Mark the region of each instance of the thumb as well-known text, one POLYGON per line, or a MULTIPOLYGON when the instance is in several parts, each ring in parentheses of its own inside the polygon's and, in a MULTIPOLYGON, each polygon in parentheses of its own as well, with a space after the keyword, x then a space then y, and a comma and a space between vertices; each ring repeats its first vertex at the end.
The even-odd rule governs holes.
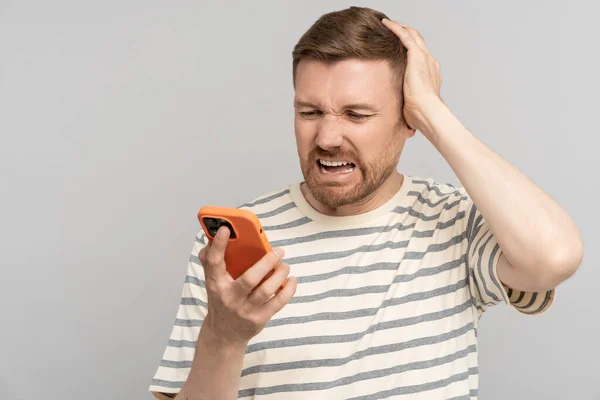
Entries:
POLYGON ((206 251, 206 263, 205 268, 207 274, 215 274, 212 276, 217 276, 225 273, 226 269, 224 260, 225 252, 230 235, 230 230, 226 227, 220 227, 206 251))
POLYGON ((230 230, 225 226, 221 226, 218 230, 216 234, 213 239, 211 246, 214 250, 224 255, 230 236, 230 230))

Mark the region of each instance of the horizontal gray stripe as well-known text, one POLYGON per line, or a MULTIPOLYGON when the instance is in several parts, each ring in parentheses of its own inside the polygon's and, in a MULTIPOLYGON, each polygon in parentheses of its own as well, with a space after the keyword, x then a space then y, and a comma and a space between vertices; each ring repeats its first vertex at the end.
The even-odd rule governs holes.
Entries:
MULTIPOLYGON (((350 229, 331 231, 325 231, 310 235, 274 241, 270 242, 273 247, 280 247, 326 239, 339 238, 344 238, 362 236, 378 233, 388 232, 394 230, 398 230, 400 231, 414 228, 415 224, 405 226, 401 223, 388 226, 380 226, 350 229)), ((431 234, 426 234, 426 237, 431 237, 434 231, 430 230, 431 234)))
MULTIPOLYGON (((456 283, 442 287, 427 291, 413 293, 400 297, 388 299, 383 302, 380 307, 369 309, 356 310, 334 313, 329 313, 329 315, 348 315, 358 311, 362 313, 366 313, 366 310, 374 310, 373 314, 360 315, 360 317, 364 316, 373 315, 380 309, 412 302, 424 300, 446 294, 453 293, 467 286, 468 284, 468 277, 465 278, 456 283)), ((326 297, 351 297, 361 295, 365 293, 384 293, 390 290, 391 285, 386 285, 384 290, 380 292, 370 291, 363 291, 362 288, 353 293, 354 289, 344 290, 340 293, 336 290, 325 293, 335 293, 335 295, 326 297)), ((288 317, 301 319, 306 317, 288 317)), ((334 319, 348 319, 346 318, 331 318, 334 319)), ((371 286, 377 288, 380 286, 371 286)), ((302 323, 302 321, 296 323, 302 323)))
MULTIPOLYGON (((384 293, 388 291, 390 287, 390 284, 386 284, 382 285, 374 285, 348 289, 335 289, 312 295, 292 297, 288 304, 295 304, 308 303, 335 297, 337 298, 350 297, 361 295, 379 293, 384 293)), ((295 319, 304 318, 306 317, 289 317, 295 319)))
POLYGON ((315 262, 319 261, 335 259, 339 259, 350 256, 354 254, 364 252, 364 253, 380 251, 384 249, 396 249, 405 248, 409 242, 407 239, 406 241, 396 242, 389 241, 374 245, 364 245, 357 248, 342 251, 311 254, 307 255, 288 258, 284 258, 283 261, 291 265, 303 263, 315 262))
POLYGON ((179 340, 174 340, 170 339, 168 343, 168 347, 179 348, 195 348, 196 342, 197 341, 179 340))
MULTIPOLYGON (((406 194, 409 196, 417 196, 417 201, 432 208, 434 208, 449 200, 447 199, 456 193, 454 193, 442 196, 441 198, 434 202, 428 198, 424 197, 422 193, 417 191, 411 191, 406 194)), ((463 201, 468 199, 468 196, 461 196, 457 201, 463 201)))
POLYGON ((271 217, 282 213, 288 210, 296 207, 296 205, 292 202, 291 202, 274 209, 274 210, 263 213, 257 214, 256 215, 259 219, 271 217))
POLYGON ((470 394, 466 394, 461 396, 457 396, 447 399, 448 400, 470 400, 471 398, 470 394))
POLYGON ((195 277, 188 275, 187 275, 185 279, 185 283, 188 283, 193 284, 202 288, 205 288, 205 284, 204 280, 201 280, 195 277))
MULTIPOLYGON (((392 210, 393 213, 402 214, 408 213, 408 215, 412 216, 419 219, 423 221, 430 221, 434 220, 439 219, 443 211, 433 215, 427 215, 414 209, 412 206, 406 207, 398 206, 392 210)), ((460 199, 452 203, 448 203, 444 205, 443 210, 447 211, 452 209, 460 203, 460 199)))
MULTIPOLYGON (((328 280, 341 275, 350 275, 368 273, 376 271, 395 270, 399 268, 399 262, 384 262, 361 266, 351 266, 327 273, 309 276, 297 277, 298 284, 328 280)), ((414 273, 408 274, 398 274, 394 279, 393 283, 404 282, 408 282, 419 277, 430 276, 453 269, 466 261, 465 254, 458 259, 450 261, 439 266, 423 268, 421 268, 414 273)), ((185 282, 205 288, 205 282, 194 277, 187 275, 185 282)))
POLYGON ((252 207, 257 205, 264 204, 290 193, 289 189, 285 189, 285 190, 279 192, 271 195, 267 197, 260 199, 257 200, 253 202, 246 203, 238 207, 239 208, 245 208, 252 207))
MULTIPOLYGON (((298 284, 320 281, 322 281, 343 275, 351 275, 367 273, 376 271, 395 270, 399 268, 400 262, 381 262, 363 266, 350 266, 334 271, 326 273, 307 276, 297 277, 298 284)), ((451 261, 438 266, 433 267, 421 268, 414 273, 408 274, 400 274, 395 277, 394 282, 408 282, 418 277, 435 275, 435 274, 452 269, 466 261, 466 257, 463 255, 460 259, 451 261)))
MULTIPOLYGON (((304 236, 280 240, 271 242, 272 247, 280 247, 326 239, 355 237, 368 235, 376 233, 381 233, 393 231, 402 231, 414 228, 416 224, 405 225, 401 223, 391 225, 370 227, 351 229, 319 232, 315 234, 304 236)), ((465 217, 465 211, 457 213, 451 220, 437 223, 435 228, 427 231, 412 231, 411 237, 421 238, 432 237, 436 231, 454 226, 457 221, 465 217)))
POLYGON ((466 215, 465 211, 460 211, 451 219, 447 221, 441 221, 437 223, 435 229, 438 230, 445 229, 451 226, 455 225, 455 223, 459 220, 464 219, 466 215))
POLYGON ((368 273, 376 271, 394 270, 398 269, 399 262, 381 262, 363 266, 350 266, 342 268, 341 269, 326 273, 307 276, 303 276, 297 277, 298 284, 328 280, 341 275, 352 275, 368 273))
POLYGON ((466 262, 466 257, 463 253, 459 259, 449 261, 438 266, 429 267, 421 268, 414 273, 410 274, 401 274, 397 275, 394 279, 394 283, 404 282, 408 282, 417 278, 427 276, 431 276, 435 275, 439 273, 448 271, 458 267, 466 262))
MULTIPOLYGON (((348 318, 352 318, 361 317, 365 315, 372 315, 373 309, 365 309, 347 312, 333 313, 323 313, 300 317, 291 317, 275 319, 270 320, 267 326, 271 327, 297 323, 302 323, 301 319, 305 319, 304 323, 313 320, 321 320, 325 319, 338 320, 348 318)), ((399 281, 409 281, 421 274, 425 276, 434 274, 440 271, 454 268, 454 265, 460 265, 461 260, 447 263, 439 267, 431 268, 420 270, 416 273, 397 277, 399 281)), ((424 296, 418 293, 417 294, 405 296, 404 298, 392 299, 387 300, 381 307, 384 308, 391 305, 407 303, 412 298, 409 296, 424 296)), ((176 348, 185 347, 195 348, 195 341, 174 340, 170 340, 168 346, 176 348)), ((202 320, 191 320, 177 319, 174 325, 181 326, 201 326, 202 320)), ((458 283, 464 285, 464 279, 458 283)), ((452 288, 447 286, 446 291, 452 288)), ((478 306, 479 310, 482 307, 478 306)))
MULTIPOLYGON (((367 253, 378 252, 385 249, 399 249, 407 247, 410 240, 407 240, 398 242, 388 241, 374 245, 365 245, 353 249, 335 252, 318 253, 284 259, 283 261, 291 265, 303 263, 307 263, 326 260, 339 259, 350 256, 357 253, 367 253)), ((425 252, 405 252, 403 259, 410 259, 415 260, 422 259, 427 252, 442 251, 464 240, 464 233, 456 236, 447 242, 438 244, 431 244, 425 252)))
POLYGON ((441 192, 441 191, 438 185, 434 186, 429 182, 425 180, 413 180, 411 181, 415 184, 425 185, 428 191, 433 191, 440 196, 444 196, 456 193, 460 192, 459 191, 454 185, 448 183, 444 186, 448 186, 451 191, 447 192, 441 192))
MULTIPOLYGON (((429 360, 421 361, 417 361, 388 368, 356 374, 352 376, 345 377, 329 382, 316 382, 297 384, 286 384, 268 387, 264 387, 242 390, 238 392, 238 397, 262 395, 277 393, 283 393, 307 391, 324 390, 349 385, 353 383, 401 373, 405 372, 430 368, 452 362, 458 359, 463 358, 476 351, 476 345, 471 345, 466 348, 449 355, 429 360)), ((445 380, 438 381, 439 387, 434 383, 430 383, 394 389, 398 391, 404 390, 404 393, 416 393, 444 386, 456 381, 463 380, 468 378, 468 371, 454 376, 445 380)), ((373 398, 384 398, 382 397, 370 397, 373 398)))
POLYGON ((193 327, 201 326, 203 320, 191 319, 181 319, 177 318, 175 321, 174 325, 176 326, 193 327))
MULTIPOLYGON (((440 343, 456 338, 470 331, 474 328, 473 321, 462 327, 440 335, 425 337, 388 345, 370 347, 365 350, 357 352, 347 357, 335 359, 307 360, 274 364, 266 364, 258 365, 244 369, 240 376, 244 376, 258 373, 262 373, 305 368, 330 367, 341 366, 355 360, 370 356, 401 351, 407 349, 428 345, 440 343)), ((163 367, 180 369, 191 368, 192 361, 172 361, 162 359, 159 365, 163 367)), ((183 347, 195 347, 195 342, 189 342, 190 346, 183 347)))
MULTIPOLYGON (((386 345, 370 347, 362 351, 357 352, 347 357, 335 359, 307 360, 273 364, 266 364, 258 365, 247 368, 242 371, 241 376, 254 374, 304 368, 331 367, 344 365, 352 361, 375 355, 396 352, 411 348, 440 343, 456 338, 474 329, 473 321, 460 328, 438 335, 413 339, 408 341, 386 345)), ((174 361, 162 359, 159 365, 163 367, 180 369, 185 368, 191 368, 192 361, 174 361)), ((191 341, 169 341, 169 347, 187 347, 194 348, 196 343, 191 341)))
POLYGON ((162 359, 160 363, 160 367, 173 368, 178 369, 191 368, 192 361, 176 361, 166 360, 162 359))
POLYGON ((168 388, 181 389, 185 383, 185 381, 171 381, 156 379, 152 379, 152 385, 157 386, 168 388))
POLYGON ((422 322, 433 321, 449 317, 464 311, 470 307, 471 302, 468 300, 460 305, 440 311, 420 315, 416 316, 387 321, 372 325, 367 329, 361 332, 341 335, 328 335, 276 340, 252 344, 247 347, 246 354, 273 348, 294 347, 298 346, 319 344, 352 342, 361 339, 368 334, 378 331, 414 325, 422 322))
MULTIPOLYGON (((441 388, 446 387, 453 383, 468 380, 469 376, 476 375, 470 368, 468 371, 456 374, 448 378, 423 384, 400 387, 383 391, 369 395, 356 397, 347 400, 375 400, 389 398, 390 396, 410 394, 420 393, 441 388)), ((464 398, 469 399, 470 395, 458 397, 460 399, 464 398)), ((456 399, 457 397, 452 398, 456 399)))
MULTIPOLYGON (((363 266, 350 266, 328 273, 301 277, 297 277, 298 283, 303 283, 314 282, 329 279, 346 274, 355 274, 366 273, 379 270, 393 270, 398 268, 400 262, 394 262, 390 263, 379 263, 363 266)), ((462 257, 461 259, 452 261, 439 267, 425 268, 421 269, 415 274, 397 276, 395 282, 400 282, 399 277, 413 277, 409 280, 419 276, 428 276, 448 269, 457 265, 454 263, 460 263, 466 261, 462 257)), ((439 248, 434 245, 428 250, 435 251, 441 251, 455 244, 460 243, 459 237, 455 237, 451 241, 444 244, 446 247, 439 248)), ((421 259, 427 252, 412 252, 406 253, 404 258, 417 259, 421 259)), ((185 282, 194 284, 204 288, 205 286, 204 282, 194 277, 188 275, 185 282)), ((189 260, 195 264, 199 264, 198 258, 192 255, 189 260)), ((283 260, 289 263, 289 260, 283 260)))
POLYGON ((191 254, 189 260, 189 262, 191 262, 199 266, 201 266, 201 264, 197 255, 191 254))
POLYGON ((191 305, 200 306, 202 307, 207 308, 207 303, 202 300, 196 298, 186 297, 182 297, 180 301, 181 306, 182 305, 191 305))
POLYGON ((402 260, 422 260, 427 253, 443 251, 453 246, 461 243, 466 237, 464 232, 443 243, 433 243, 429 245, 427 249, 423 252, 405 252, 402 260))
MULTIPOLYGON (((359 296, 365 294, 384 293, 388 292, 393 284, 398 283, 395 279, 392 283, 384 285, 374 285, 348 289, 335 289, 312 295, 293 297, 288 304, 308 303, 334 297, 338 298, 359 296)), ((392 304, 403 304, 401 303, 396 303, 407 297, 406 295, 405 297, 394 298, 386 300, 382 305, 383 308, 387 302, 391 302, 392 304)), ((434 291, 430 291, 426 292, 420 292, 411 294, 407 296, 417 296, 421 294, 424 296, 434 291)), ((459 282, 461 282, 460 288, 465 287, 468 283, 468 276, 459 282)), ((449 290, 454 285, 450 285, 446 287, 449 290)), ((297 319, 306 317, 288 317, 297 319)), ((350 311, 339 313, 340 314, 344 314, 350 312, 350 311)), ((439 288, 434 290, 440 290, 439 288)))
MULTIPOLYGON (((319 313, 306 316, 279 318, 272 319, 268 322, 267 326, 271 327, 284 325, 306 323, 319 320, 342 320, 373 315, 380 309, 388 307, 407 303, 413 301, 422 300, 446 293, 451 293, 468 285, 468 277, 457 283, 444 287, 425 292, 414 293, 403 297, 389 299, 383 302, 381 307, 355 310, 345 312, 331 313, 319 313)), ((352 289, 346 289, 334 290, 315 295, 293 297, 289 303, 306 303, 320 300, 331 297, 350 297, 367 293, 384 293, 389 290, 390 285, 378 285, 352 289)), ((464 263, 465 257, 463 254, 460 259, 451 261, 443 264, 437 267, 423 268, 414 273, 410 274, 398 275, 394 278, 393 283, 408 282, 422 276, 430 276, 456 268, 464 263)), ((186 298, 185 304, 196 304, 205 306, 202 300, 186 298)), ((190 320, 189 326, 199 326, 198 320, 190 320)), ((187 326, 185 320, 178 320, 179 324, 183 326, 187 326)))
MULTIPOLYGON (((403 213, 407 213, 412 216, 424 221, 430 221, 438 219, 441 215, 441 212, 434 215, 429 216, 417 211, 412 207, 405 207, 397 206, 392 212, 401 214, 403 213)), ((273 226, 263 226, 264 230, 274 230, 285 229, 305 224, 311 221, 307 216, 298 220, 273 226)), ((295 207, 295 203, 289 203, 274 210, 256 215, 260 218, 265 218, 274 216, 295 207)), ((444 210, 450 210, 459 204, 461 200, 465 199, 465 195, 460 199, 444 205, 444 210)), ((463 211, 456 214, 461 215, 459 218, 463 218, 464 211, 463 211)), ((448 223, 446 222, 441 222, 441 224, 448 223)))
MULTIPOLYGON (((438 335, 414 339, 403 342, 385 345, 370 347, 346 357, 333 359, 302 360, 300 361, 258 365, 247 368, 243 370, 241 376, 254 374, 297 369, 327 367, 337 367, 342 366, 352 361, 358 360, 370 356, 391 353, 422 346, 446 342, 446 341, 457 338, 470 331, 475 327, 472 321, 463 327, 438 335)), ((402 355, 398 355, 399 360, 402 355)))
POLYGON ((302 217, 302 218, 287 223, 276 225, 267 226, 263 226, 264 231, 270 231, 288 229, 295 227, 297 227, 312 222, 311 218, 306 217, 302 217))
MULTIPOLYGON (((297 220, 282 224, 270 226, 266 225, 262 227, 265 231, 286 229, 303 225, 312 221, 308 217, 304 217, 297 220)), ((441 216, 441 213, 431 216, 427 216, 424 214, 416 211, 411 207, 398 207, 392 211, 398 213, 403 213, 407 212, 411 215, 425 221, 429 221, 437 219, 441 216)), ((295 203, 289 203, 269 212, 256 215, 260 218, 264 218, 276 215, 295 207, 295 203)), ((460 201, 456 201, 445 205, 443 209, 449 210, 455 207, 460 201)), ((449 222, 438 222, 438 224, 442 224, 442 228, 453 225, 455 221, 449 222)), ((464 217, 464 211, 457 213, 459 219, 464 217)))

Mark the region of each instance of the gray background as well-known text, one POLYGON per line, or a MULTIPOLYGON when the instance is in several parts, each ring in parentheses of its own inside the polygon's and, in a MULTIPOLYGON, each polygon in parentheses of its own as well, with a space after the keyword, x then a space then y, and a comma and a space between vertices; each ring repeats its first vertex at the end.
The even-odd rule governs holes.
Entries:
MULTIPOLYGON (((195 212, 204 204, 234 206, 300 179, 292 122, 291 47, 320 14, 352 5, 345 2, 224 2, 96 1, 0 1, 0 245, 1 263, 0 395, 1 399, 144 399, 174 321, 189 254, 198 225, 195 212)), ((420 30, 433 54, 442 64, 444 100, 473 133, 534 180, 566 207, 582 230, 586 245, 584 263, 576 276, 559 287, 555 306, 545 315, 533 318, 520 316, 500 304, 483 317, 480 338, 481 399, 599 399, 600 318, 594 294, 600 278, 597 223, 598 123, 598 2, 451 2, 415 1, 361 2, 420 30)), ((456 177, 431 145, 419 134, 407 144, 399 168, 403 172, 457 184, 456 177)))

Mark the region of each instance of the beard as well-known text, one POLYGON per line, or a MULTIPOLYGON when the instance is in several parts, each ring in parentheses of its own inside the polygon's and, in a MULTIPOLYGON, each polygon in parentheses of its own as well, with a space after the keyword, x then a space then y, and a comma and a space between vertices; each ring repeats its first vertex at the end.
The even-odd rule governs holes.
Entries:
POLYGON ((305 182, 313 197, 323 205, 330 208, 336 208, 347 205, 360 203, 366 200, 376 192, 397 168, 399 158, 396 152, 395 146, 386 146, 384 153, 371 162, 361 162, 355 153, 339 149, 332 151, 324 150, 318 147, 310 152, 306 160, 301 160, 301 167, 305 182), (320 182, 319 177, 319 170, 318 161, 322 158, 332 158, 351 161, 355 166, 354 173, 359 173, 359 179, 351 184, 334 182, 320 182))

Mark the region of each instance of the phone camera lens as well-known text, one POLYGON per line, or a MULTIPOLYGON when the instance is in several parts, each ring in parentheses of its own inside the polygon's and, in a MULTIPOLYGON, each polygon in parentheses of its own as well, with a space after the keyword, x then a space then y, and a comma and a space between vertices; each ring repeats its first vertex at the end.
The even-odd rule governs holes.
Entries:
POLYGON ((230 238, 237 238, 236 233, 233 228, 231 224, 227 221, 223 219, 211 218, 207 217, 204 218, 204 222, 211 236, 215 236, 218 230, 221 226, 225 226, 229 229, 230 233, 230 238))

